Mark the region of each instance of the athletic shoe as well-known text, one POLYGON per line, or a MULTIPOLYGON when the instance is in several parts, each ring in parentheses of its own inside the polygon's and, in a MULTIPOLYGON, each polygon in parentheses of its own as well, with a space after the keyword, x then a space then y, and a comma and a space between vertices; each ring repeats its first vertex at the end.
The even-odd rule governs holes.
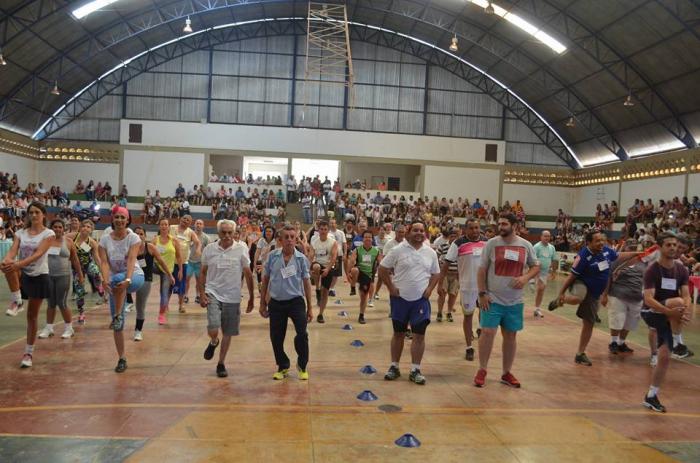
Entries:
POLYGON ((351 287, 350 294, 348 295, 352 296, 356 295, 356 289, 353 285, 353 287, 351 287))
POLYGON ((443 318, 442 313, 438 313, 436 317, 436 322, 442 322, 443 320, 443 318))
POLYGON ((126 359, 122 359, 124 358, 120 359, 119 360, 117 365, 115 368, 115 372, 118 373, 123 373, 127 368, 127 363, 126 359))
POLYGON ((335 297, 336 295, 336 293, 334 289, 330 289, 329 292, 329 296, 331 297, 335 297))
POLYGON ((310 380, 309 379, 309 374, 307 370, 302 370, 301 368, 297 367, 298 375, 298 379, 304 381, 310 380))
POLYGON ((658 355, 656 354, 652 354, 650 357, 650 365, 651 367, 655 367, 657 365, 658 361, 658 355))
POLYGON ((465 358, 468 361, 473 361, 475 356, 475 352, 473 348, 471 347, 470 347, 466 349, 465 358))
POLYGON ((375 300, 379 300, 380 298, 378 293, 376 293, 375 292, 374 297, 375 300))
POLYGON ((615 355, 618 354, 619 350, 619 346, 617 342, 611 342, 608 347, 609 347, 609 351, 610 353, 615 355))
POLYGON ((133 304, 127 304, 124 310, 126 313, 130 313, 133 309, 133 304))
POLYGON ((557 299, 553 299, 555 300, 550 301, 548 305, 548 309, 549 311, 553 311, 560 307, 559 300, 557 299))
POLYGON ((368 307, 373 308, 374 306, 374 304, 373 300, 370 299, 368 303, 368 307))
POLYGON ((184 303, 187 304, 189 303, 189 298, 190 297, 186 296, 184 298, 184 303))
POLYGON ((359 323, 362 324, 366 324, 366 323, 365 319, 364 314, 360 314, 358 320, 359 323))
POLYGON ((397 379, 401 376, 399 368, 393 365, 391 365, 388 370, 384 377, 384 379, 388 381, 392 381, 397 379))
POLYGON ((143 336, 142 331, 138 330, 135 330, 134 335, 134 341, 138 342, 143 341, 143 336))
POLYGON ((165 325, 167 322, 166 317, 164 313, 160 313, 158 317, 158 321, 159 325, 165 325))
POLYGON ((78 323, 82 325, 84 325, 86 321, 86 317, 85 317, 84 313, 80 313, 78 317, 78 323))
POLYGON ((324 318, 322 314, 319 314, 317 317, 317 322, 322 324, 326 322, 325 321, 324 318))
POLYGON ((185 306, 180 306, 179 309, 179 313, 181 314, 185 314, 186 312, 185 308, 183 307, 185 306))
POLYGON ((627 346, 624 342, 618 346, 618 351, 619 353, 623 353, 625 354, 630 353, 630 354, 634 352, 634 350, 627 346))
POLYGON ((426 380, 425 376, 421 373, 420 369, 415 369, 410 372, 409 377, 409 381, 413 382, 418 385, 424 385, 426 384, 426 380))
POLYGON ((287 369, 283 369, 279 370, 273 374, 273 379, 276 380, 281 380, 287 377, 289 372, 289 370, 287 369))
POLYGON ((653 411, 664 413, 666 412, 666 408, 661 404, 656 395, 652 397, 645 396, 643 403, 643 406, 653 411))
POLYGON ((208 343, 203 355, 204 359, 206 360, 210 360, 213 358, 215 351, 219 344, 218 339, 216 343, 217 344, 212 344, 211 341, 208 343))
POLYGON ((405 333, 405 337, 412 340, 413 337, 411 329, 407 329, 407 331, 405 333))
POLYGON ((672 353, 672 357, 678 359, 682 359, 691 356, 690 352, 687 347, 683 344, 678 344, 673 348, 672 353))
POLYGON ((544 314, 542 313, 541 309, 535 309, 534 314, 533 314, 535 318, 544 318, 544 314))
POLYGON ((32 367, 33 364, 32 360, 33 360, 32 354, 26 353, 25 353, 22 358, 20 365, 21 368, 28 368, 32 367))
POLYGON ((40 330, 38 334, 38 338, 43 339, 45 339, 54 336, 54 329, 51 327, 46 326, 41 330, 40 330))
POLYGON ((73 337, 75 333, 73 328, 72 325, 67 325, 69 326, 66 326, 64 331, 61 337, 63 339, 69 339, 73 337))
POLYGON ((515 388, 520 388, 521 386, 520 382, 516 379, 513 374, 509 372, 504 375, 502 375, 501 379, 501 383, 509 386, 515 388))
POLYGON ((575 359, 575 363, 584 365, 588 366, 592 366, 592 363, 585 353, 579 353, 581 354, 576 354, 575 359))
POLYGON ((9 316, 16 316, 21 312, 24 310, 23 305, 23 303, 18 303, 14 301, 12 302, 11 302, 7 310, 6 311, 6 315, 9 316))
POLYGON ((474 379, 474 385, 479 388, 484 387, 485 383, 485 379, 487 374, 486 370, 480 368, 477 373, 474 379))
POLYGON ((454 322, 454 320, 452 314, 453 313, 448 312, 446 316, 447 322, 451 322, 450 323, 454 322))
POLYGON ((218 363, 216 369, 216 371, 217 377, 222 378, 224 378, 228 376, 228 374, 224 364, 218 363))

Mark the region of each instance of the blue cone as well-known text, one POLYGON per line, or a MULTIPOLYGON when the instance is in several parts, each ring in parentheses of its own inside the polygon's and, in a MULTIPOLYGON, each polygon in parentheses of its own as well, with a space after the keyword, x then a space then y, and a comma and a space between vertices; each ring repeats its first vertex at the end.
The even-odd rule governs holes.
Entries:
POLYGON ((341 300, 339 299, 338 299, 333 303, 337 305, 341 305, 343 304, 341 300))
POLYGON ((350 345, 354 347, 363 347, 364 345, 364 343, 360 340, 353 340, 350 345))
POLYGON ((378 397, 370 390, 363 390, 357 397, 357 399, 364 401, 374 401, 378 400, 378 397))
POLYGON ((343 330, 348 330, 348 331, 353 329, 351 325, 349 324, 347 324, 342 327, 343 330))
POLYGON ((349 314, 345 311, 340 311, 339 313, 338 311, 338 316, 343 317, 347 317, 348 315, 349 314))
POLYGON ((395 444, 399 446, 409 448, 420 447, 421 443, 414 435, 408 433, 403 435, 395 441, 395 444))
POLYGON ((360 369, 361 374, 370 375, 374 374, 378 371, 375 368, 370 365, 366 365, 360 369))

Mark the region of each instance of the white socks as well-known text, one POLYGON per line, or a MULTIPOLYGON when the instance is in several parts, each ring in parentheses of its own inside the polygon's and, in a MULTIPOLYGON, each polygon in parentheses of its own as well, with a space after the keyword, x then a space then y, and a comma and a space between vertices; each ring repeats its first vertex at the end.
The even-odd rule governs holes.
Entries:
POLYGON ((682 334, 673 334, 673 343, 674 349, 677 345, 682 344, 683 344, 683 341, 682 334))
POLYGON ((52 330, 53 330, 54 325, 51 323, 47 323, 46 326, 47 329, 52 330))
POLYGON ((613 343, 620 344, 620 340, 619 336, 611 336, 611 342, 613 343))
POLYGON ((398 368, 399 368, 399 363, 397 362, 391 362, 391 366, 398 368))
POLYGON ((420 365, 418 364, 413 364, 412 362, 411 367, 411 371, 419 370, 420 369, 420 365))
POLYGON ((657 395, 660 387, 650 386, 647 395, 649 398, 653 397, 657 395))
POLYGON ((34 346, 32 345, 26 344, 25 349, 25 354, 29 354, 31 355, 33 354, 34 346))
POLYGON ((11 292, 12 300, 15 302, 19 305, 19 304, 23 304, 22 303, 21 291, 17 291, 12 293, 11 292))

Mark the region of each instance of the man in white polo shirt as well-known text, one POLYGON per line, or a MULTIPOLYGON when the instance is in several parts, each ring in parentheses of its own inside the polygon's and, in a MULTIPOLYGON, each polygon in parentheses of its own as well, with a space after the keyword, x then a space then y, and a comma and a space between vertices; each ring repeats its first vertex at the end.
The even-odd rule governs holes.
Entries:
POLYGON ((440 270, 436 252, 425 242, 425 224, 419 220, 410 224, 407 240, 393 248, 389 254, 379 264, 379 276, 390 292, 390 303, 394 334, 391 343, 391 365, 385 376, 385 380, 394 380, 400 377, 399 363, 409 322, 413 333, 413 341, 411 347, 412 364, 409 380, 422 386, 427 381, 419 369, 425 347, 425 332, 430 320, 431 308, 429 298, 440 277, 440 270), (393 279, 390 271, 393 270, 393 279))
POLYGON ((211 339, 204 353, 205 360, 211 360, 219 343, 218 334, 221 329, 222 337, 217 372, 217 377, 226 377, 225 358, 230 345, 231 337, 239 334, 242 277, 245 277, 249 293, 249 298, 246 312, 250 313, 254 307, 254 288, 248 248, 242 241, 234 241, 235 222, 228 220, 220 220, 217 224, 219 240, 207 246, 201 256, 201 268, 198 283, 201 307, 207 307, 208 333, 211 339))
POLYGON ((338 253, 338 246, 333 235, 329 235, 329 224, 325 221, 320 221, 318 225, 318 234, 314 234, 310 242, 309 260, 312 262, 311 269, 311 274, 316 286, 316 295, 319 312, 317 319, 317 323, 325 323, 323 313, 327 304, 329 292, 334 275, 333 268, 335 264, 338 253))

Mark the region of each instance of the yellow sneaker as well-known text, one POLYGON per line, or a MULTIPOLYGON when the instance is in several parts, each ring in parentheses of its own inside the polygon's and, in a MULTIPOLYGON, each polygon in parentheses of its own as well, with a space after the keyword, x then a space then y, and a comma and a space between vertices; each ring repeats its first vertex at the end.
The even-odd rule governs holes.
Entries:
POLYGON ((299 380, 303 380, 305 381, 309 379, 309 375, 308 371, 304 370, 298 369, 298 376, 299 380))
POLYGON ((288 376, 289 371, 288 369, 284 369, 278 371, 273 374, 273 379, 276 380, 282 380, 288 376))

